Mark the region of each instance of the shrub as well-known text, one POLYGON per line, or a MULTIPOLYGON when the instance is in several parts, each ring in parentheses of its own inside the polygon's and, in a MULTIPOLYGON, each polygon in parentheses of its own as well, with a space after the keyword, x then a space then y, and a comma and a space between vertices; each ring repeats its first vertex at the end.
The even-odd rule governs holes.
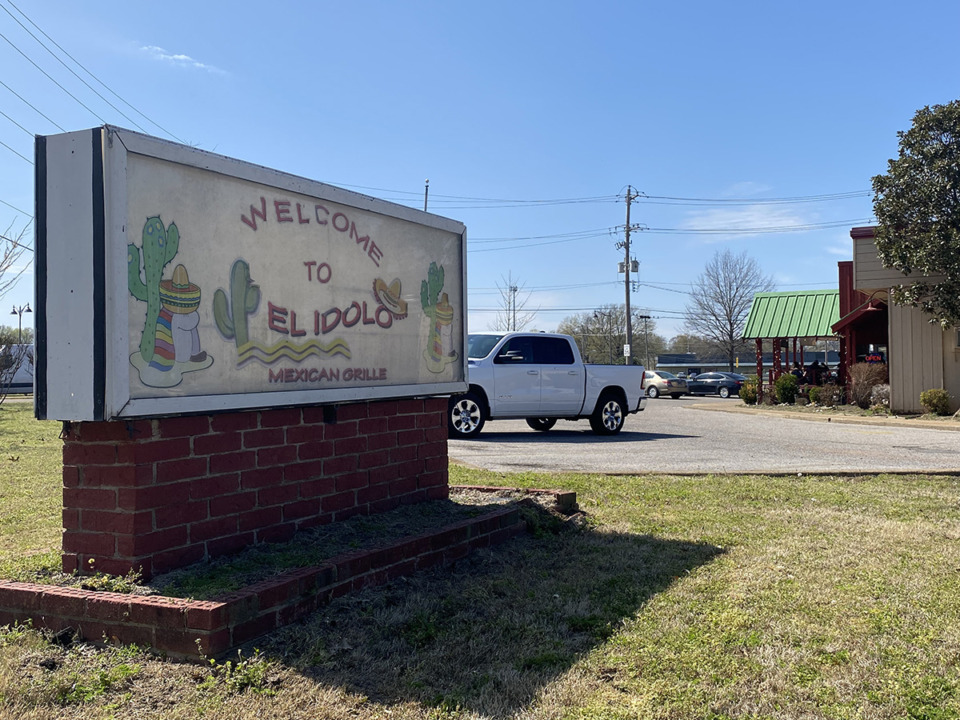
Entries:
MULTIPOLYGON (((826 407, 831 407, 839 405, 843 402, 844 391, 841 386, 834 384, 828 384, 817 387, 817 404, 826 407)), ((813 388, 811 388, 811 399, 813 395, 813 388)))
POLYGON ((748 405, 753 405, 757 404, 758 394, 756 383, 750 382, 748 381, 743 384, 739 392, 739 396, 744 403, 748 405))
POLYGON ((775 391, 778 402, 785 404, 793 404, 796 398, 799 384, 798 378, 792 374, 786 373, 777 378, 775 382, 775 391))
POLYGON ((870 400, 870 408, 889 408, 890 404, 890 385, 886 383, 875 385, 872 390, 870 400))
POLYGON ((930 413, 942 416, 949 414, 950 396, 946 390, 942 389, 929 389, 922 392, 920 396, 920 404, 930 413))
POLYGON ((887 365, 881 363, 856 363, 849 368, 850 385, 850 401, 862 409, 870 407, 873 388, 878 385, 887 383, 888 379, 887 365))
POLYGON ((808 397, 809 401, 813 404, 820 404, 821 390, 821 386, 810 386, 808 390, 808 397))

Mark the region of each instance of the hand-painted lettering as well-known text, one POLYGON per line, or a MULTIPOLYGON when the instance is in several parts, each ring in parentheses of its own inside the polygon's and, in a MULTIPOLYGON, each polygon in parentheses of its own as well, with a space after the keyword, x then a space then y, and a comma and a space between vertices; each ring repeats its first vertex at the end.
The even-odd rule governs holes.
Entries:
POLYGON ((250 206, 250 218, 248 218, 241 213, 241 220, 255 231, 257 230, 257 225, 256 221, 257 217, 266 222, 266 200, 263 196, 260 197, 261 207, 259 211, 252 203, 250 206))
POLYGON ((274 205, 277 221, 278 223, 293 222, 293 219, 290 213, 290 201, 284 200, 275 200, 274 205))

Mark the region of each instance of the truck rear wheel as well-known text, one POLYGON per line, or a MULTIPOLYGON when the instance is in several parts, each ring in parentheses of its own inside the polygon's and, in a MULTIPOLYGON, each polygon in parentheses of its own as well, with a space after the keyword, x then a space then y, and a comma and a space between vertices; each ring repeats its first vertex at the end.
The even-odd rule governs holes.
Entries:
POLYGON ((537 431, 546 432, 553 428, 557 422, 557 418, 526 418, 526 422, 530 428, 537 431))
POLYGON ((480 398, 471 391, 463 395, 454 396, 450 398, 448 409, 448 434, 450 438, 469 439, 476 437, 480 432, 484 424, 485 420, 480 398))
POLYGON ((603 435, 615 435, 621 431, 626 417, 626 411, 623 401, 616 394, 606 394, 601 396, 593 413, 590 418, 591 427, 596 434, 603 435))

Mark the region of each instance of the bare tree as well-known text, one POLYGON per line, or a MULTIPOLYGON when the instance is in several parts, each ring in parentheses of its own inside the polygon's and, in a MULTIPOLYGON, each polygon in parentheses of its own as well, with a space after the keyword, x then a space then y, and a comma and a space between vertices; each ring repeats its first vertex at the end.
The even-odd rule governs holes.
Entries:
POLYGON ((729 370, 733 372, 736 355, 745 347, 742 337, 748 313, 755 293, 774 290, 775 285, 772 277, 764 274, 756 260, 747 256, 746 252, 736 255, 729 250, 717 252, 707 264, 704 271, 692 285, 691 299, 686 308, 685 328, 689 333, 703 337, 716 344, 729 361, 729 370))
MULTIPOLYGON (((29 228, 29 223, 16 233, 12 230, 15 224, 11 223, 0 237, 2 244, 0 251, 0 299, 15 286, 27 267, 27 263, 21 261, 23 254, 28 248, 25 241, 29 228)), ((26 361, 33 366, 33 355, 28 344, 21 344, 18 335, 11 329, 10 333, 0 333, 0 405, 6 398, 13 380, 17 372, 26 361)))
MULTIPOLYGON (((626 341, 625 320, 625 304, 616 305, 612 304, 599 307, 596 311, 575 314, 563 319, 558 325, 558 332, 571 335, 577 343, 585 363, 623 364, 623 347, 626 341)), ((631 312, 633 325, 635 329, 634 344, 643 351, 634 355, 638 360, 643 357, 645 366, 655 367, 657 355, 664 351, 665 341, 663 337, 656 333, 656 322, 642 309, 633 308, 631 312)))
POLYGON ((516 331, 525 329, 533 320, 536 315, 536 310, 528 310, 527 306, 530 299, 530 293, 525 291, 525 287, 512 278, 512 273, 506 278, 501 277, 502 286, 499 282, 497 286, 501 296, 500 305, 492 329, 499 331, 516 331))

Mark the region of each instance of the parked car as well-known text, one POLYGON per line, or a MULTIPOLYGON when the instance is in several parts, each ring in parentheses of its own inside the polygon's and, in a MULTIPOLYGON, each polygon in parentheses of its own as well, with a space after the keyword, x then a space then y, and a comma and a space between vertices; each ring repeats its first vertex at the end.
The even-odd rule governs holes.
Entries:
POLYGON ((690 395, 718 395, 723 398, 734 397, 738 396, 746 376, 728 372, 708 372, 699 374, 694 378, 688 379, 686 386, 690 395))
POLYGON ((678 399, 683 395, 687 394, 687 383, 685 379, 676 376, 669 372, 656 370, 649 370, 645 372, 644 384, 647 388, 647 396, 651 398, 657 398, 660 394, 669 395, 674 399, 678 399))
POLYGON ((644 370, 642 366, 587 365, 583 363, 574 339, 568 335, 539 333, 480 333, 468 335, 468 393, 449 398, 448 417, 449 437, 463 439, 476 437, 487 420, 515 418, 525 419, 530 428, 543 432, 550 430, 559 419, 570 420, 588 418, 593 431, 600 435, 614 435, 620 432, 627 415, 641 411, 645 408, 644 370))

